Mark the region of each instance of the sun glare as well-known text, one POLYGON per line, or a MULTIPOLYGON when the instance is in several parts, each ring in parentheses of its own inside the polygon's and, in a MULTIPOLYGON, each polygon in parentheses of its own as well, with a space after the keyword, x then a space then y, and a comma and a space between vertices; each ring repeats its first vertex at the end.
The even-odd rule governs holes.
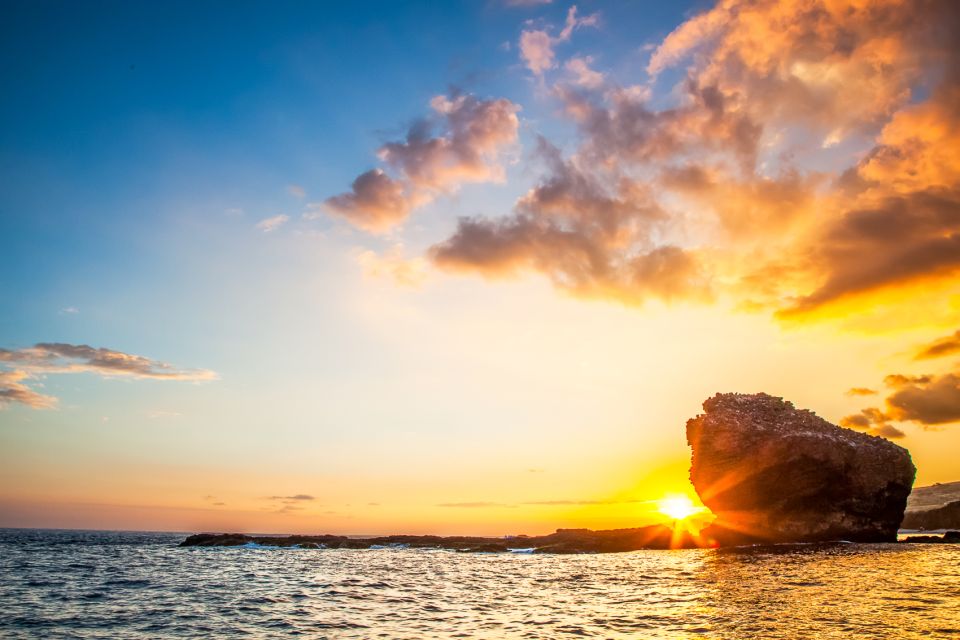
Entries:
POLYGON ((683 520, 696 513, 700 510, 687 496, 681 495, 667 496, 658 502, 658 508, 659 512, 675 520, 683 520))

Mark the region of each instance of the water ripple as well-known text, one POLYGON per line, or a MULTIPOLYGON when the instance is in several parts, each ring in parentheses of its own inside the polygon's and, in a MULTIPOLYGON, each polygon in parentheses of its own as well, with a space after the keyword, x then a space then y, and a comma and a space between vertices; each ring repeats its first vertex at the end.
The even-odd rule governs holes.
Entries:
POLYGON ((424 550, 339 550, 176 548, 182 536, 169 534, 0 530, 0 595, 4 603, 0 634, 3 638, 162 638, 227 637, 284 638, 294 635, 325 638, 717 638, 919 638, 960 636, 960 545, 818 545, 746 550, 643 551, 623 554, 564 556, 441 553, 424 550))

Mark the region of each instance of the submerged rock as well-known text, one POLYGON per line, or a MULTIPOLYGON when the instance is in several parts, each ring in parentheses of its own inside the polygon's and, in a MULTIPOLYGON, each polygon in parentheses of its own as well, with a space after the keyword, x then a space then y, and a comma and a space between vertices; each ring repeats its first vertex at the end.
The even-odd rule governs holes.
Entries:
POLYGON ((842 540, 865 542, 895 542, 916 472, 908 451, 884 439, 835 426, 809 411, 796 409, 791 402, 763 394, 719 394, 703 402, 705 413, 687 421, 687 440, 693 451, 690 478, 703 503, 718 517, 701 535, 719 545, 842 540))

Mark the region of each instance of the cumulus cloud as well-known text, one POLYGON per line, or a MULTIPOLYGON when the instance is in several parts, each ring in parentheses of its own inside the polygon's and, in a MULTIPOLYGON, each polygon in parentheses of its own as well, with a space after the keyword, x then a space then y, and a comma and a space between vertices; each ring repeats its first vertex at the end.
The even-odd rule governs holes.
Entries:
POLYGON ((505 176, 501 154, 516 142, 519 126, 517 114, 519 106, 506 99, 483 100, 468 94, 452 93, 434 97, 430 103, 433 113, 432 119, 422 120, 410 127, 405 139, 386 143, 378 151, 379 159, 398 175, 394 179, 381 169, 373 169, 362 174, 353 182, 351 191, 327 199, 324 204, 329 211, 368 231, 382 232, 403 221, 414 208, 427 204, 439 196, 456 192, 463 183, 500 182, 505 176))
POLYGON ((358 176, 352 184, 351 191, 326 199, 325 204, 328 211, 347 220, 359 228, 372 232, 384 231, 405 220, 413 206, 412 197, 403 183, 392 179, 379 169, 373 169, 358 176))
POLYGON ((576 57, 572 58, 565 63, 564 67, 571 75, 575 85, 589 89, 598 89, 604 84, 605 78, 604 74, 591 68, 593 61, 592 57, 587 56, 585 57, 576 57))
POLYGON ((551 36, 547 30, 538 29, 524 30, 520 34, 519 45, 520 56, 526 66, 534 75, 539 76, 555 66, 555 57, 554 46, 570 39, 575 29, 586 26, 597 26, 599 21, 599 14, 593 14, 581 17, 577 15, 577 5, 569 7, 564 26, 557 36, 551 36))
POLYGON ((266 233, 272 232, 284 224, 290 219, 288 215, 282 214, 263 219, 256 224, 256 228, 266 233))
POLYGON ((426 192, 447 192, 466 182, 502 181, 504 174, 498 156, 500 150, 516 141, 519 122, 516 114, 520 107, 506 99, 482 100, 470 95, 461 94, 452 96, 436 96, 431 101, 431 108, 442 118, 444 133, 433 137, 426 123, 419 123, 411 127, 405 140, 385 144, 378 152, 380 159, 399 171, 416 190, 426 192))
POLYGON ((708 296, 710 287, 693 252, 678 246, 655 244, 654 237, 668 219, 645 185, 623 176, 610 182, 580 165, 576 159, 564 159, 558 149, 541 138, 539 152, 551 169, 541 182, 518 200, 513 215, 501 219, 462 218, 451 238, 432 247, 430 254, 435 264, 447 270, 476 272, 487 276, 501 276, 533 271, 545 274, 558 286, 575 294, 592 297, 612 297, 639 302, 650 295, 664 299, 708 296))
POLYGON ((877 391, 873 389, 862 387, 852 387, 845 393, 850 396, 863 396, 876 395, 877 391))
POLYGON ((203 369, 183 369, 160 361, 109 349, 62 343, 38 343, 33 346, 14 350, 0 348, 0 366, 8 370, 0 370, 0 407, 15 402, 34 408, 51 408, 56 406, 56 399, 31 390, 22 381, 48 374, 81 373, 94 373, 103 376, 159 379, 164 380, 205 381, 217 379, 217 373, 203 369))
MULTIPOLYGON (((960 5, 950 0, 750 0, 720 0, 675 28, 650 54, 647 83, 623 84, 586 52, 564 61, 557 57, 558 45, 599 19, 570 7, 562 27, 528 21, 519 36, 519 56, 576 128, 577 137, 562 153, 543 140, 535 157, 546 166, 542 175, 508 212, 487 211, 459 220, 449 235, 430 247, 426 257, 441 269, 499 277, 531 272, 544 275, 565 292, 638 304, 648 298, 710 300, 728 297, 740 308, 777 311, 780 318, 797 320, 836 316, 850 304, 929 283, 956 289, 960 260, 960 54, 955 35, 960 29, 960 5)), ((412 125, 404 139, 387 143, 378 151, 382 166, 357 177, 351 190, 325 201, 325 209, 369 231, 382 232, 401 223, 417 208, 470 182, 494 182, 504 179, 503 151, 517 143, 519 106, 506 99, 488 100, 453 92, 431 100, 431 117, 412 125)), ((373 269, 389 273, 392 261, 370 253, 363 260, 373 269)))
POLYGON ((886 398, 888 413, 894 420, 910 421, 923 425, 937 425, 951 423, 960 421, 960 372, 952 372, 944 374, 910 379, 896 384, 893 393, 886 398))

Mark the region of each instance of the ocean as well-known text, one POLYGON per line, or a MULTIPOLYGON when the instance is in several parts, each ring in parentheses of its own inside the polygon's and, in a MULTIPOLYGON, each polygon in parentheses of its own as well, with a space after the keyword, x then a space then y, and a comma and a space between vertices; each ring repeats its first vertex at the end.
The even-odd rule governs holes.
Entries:
POLYGON ((435 550, 315 550, 252 548, 177 548, 185 534, 0 529, 0 638, 285 638, 295 636, 314 638, 740 638, 960 638, 960 545, 878 544, 789 545, 727 550, 644 551, 599 555, 467 554, 435 550))

